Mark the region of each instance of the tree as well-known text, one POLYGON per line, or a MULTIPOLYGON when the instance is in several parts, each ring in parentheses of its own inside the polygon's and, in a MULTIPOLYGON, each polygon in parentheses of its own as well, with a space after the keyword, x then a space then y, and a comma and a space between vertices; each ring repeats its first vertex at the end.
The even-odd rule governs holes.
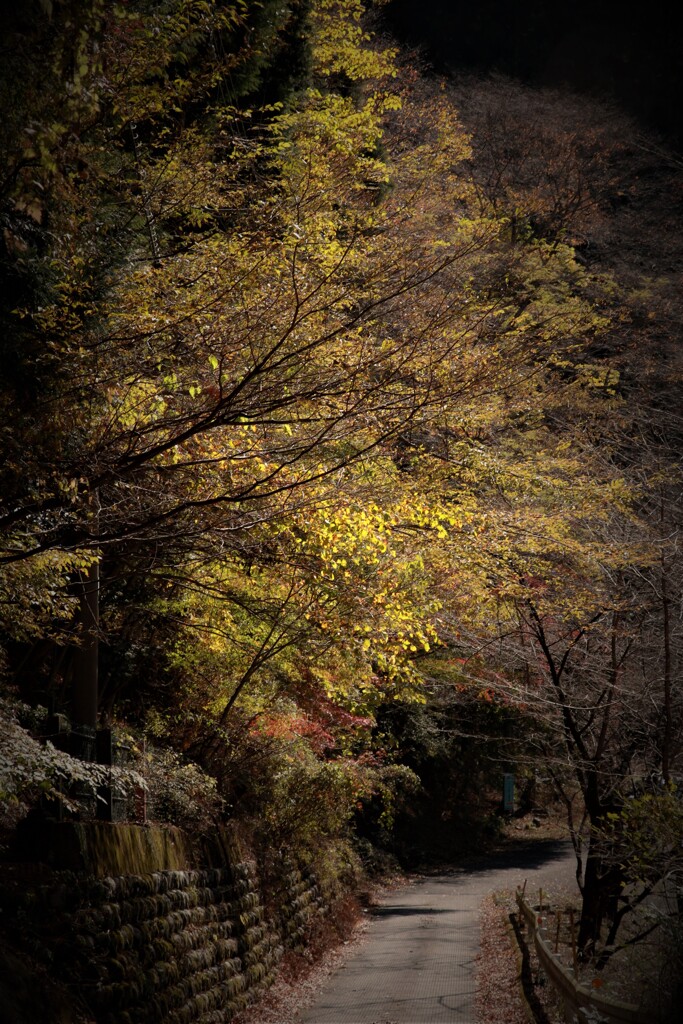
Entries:
POLYGON ((583 901, 579 941, 585 955, 615 940, 619 924, 655 883, 653 871, 645 888, 624 888, 633 873, 614 853, 618 824, 628 819, 629 800, 652 774, 669 780, 680 757, 680 698, 673 683, 678 643, 670 612, 678 594, 679 430, 670 416, 680 390, 680 376, 668 324, 675 319, 671 277, 677 242, 667 234, 670 209, 648 186, 652 176, 674 187, 673 165, 664 158, 654 167, 651 149, 597 107, 548 93, 531 95, 493 82, 462 92, 463 116, 474 136, 472 180, 483 209, 490 205, 510 219, 510 245, 525 249, 542 239, 554 251, 571 239, 579 242, 580 262, 603 287, 595 292, 605 319, 584 350, 568 348, 558 358, 556 385, 539 393, 531 412, 507 425, 489 462, 497 469, 479 478, 487 488, 487 522, 472 591, 486 578, 489 598, 474 612, 462 612, 457 591, 447 599, 449 643, 468 654, 471 674, 492 678, 495 691, 534 713, 537 722, 536 743, 544 773, 550 773, 569 811, 583 901), (513 472, 503 453, 515 443, 519 461, 513 472), (656 311, 647 305, 655 292, 663 298, 656 311), (588 113, 583 128, 577 119, 577 109, 588 113), (600 928, 605 918, 611 921, 606 937, 600 928), (655 268, 656 285, 644 267, 655 268), (538 116, 529 120, 529 103, 538 116))
MULTIPOLYGON (((28 149, 19 139, 24 126, 16 123, 7 147, 14 162, 8 204, 15 210, 31 207, 36 189, 51 196, 51 232, 25 258, 26 278, 33 281, 44 267, 50 283, 42 306, 31 300, 8 316, 29 367, 43 359, 33 355, 34 338, 52 353, 41 391, 38 423, 31 413, 14 425, 5 464, 4 565, 24 564, 26 581, 36 581, 30 601, 44 585, 48 566, 54 573, 49 588, 53 594, 62 594, 73 571, 103 553, 150 544, 163 548, 170 563, 190 550, 224 552, 225 537, 235 536, 238 550, 261 523, 283 518, 298 502, 325 501, 325 480, 371 449, 426 401, 423 385, 403 387, 402 376, 415 342, 398 337, 380 349, 374 327, 389 311, 399 317, 410 293, 431 275, 445 272, 461 254, 436 254, 419 266, 425 247, 416 246, 410 261, 380 224, 371 227, 377 185, 387 176, 381 160, 366 154, 377 143, 382 102, 375 92, 358 100, 309 89, 298 111, 266 112, 252 130, 246 113, 232 108, 220 91, 241 53, 214 46, 217 33, 224 37, 239 32, 244 12, 239 5, 213 4, 207 24, 200 6, 180 3, 149 21, 135 13, 105 13, 96 4, 84 13, 68 12, 44 33, 56 92, 70 96, 63 113, 68 124, 50 123, 55 111, 26 90, 24 113, 37 119, 28 149), (81 27, 73 47, 66 37, 72 15, 81 27), (339 209, 335 195, 343 193, 348 201, 339 209)), ((390 60, 367 49, 355 21, 359 5, 326 6, 316 16, 318 42, 333 30, 345 46, 321 55, 315 73, 353 80, 388 74, 390 60)), ((20 382, 11 379, 4 405, 21 407, 20 382)), ((46 619, 59 609, 43 604, 46 619)))
MULTIPOLYGON (((635 184, 643 159, 604 116, 573 100, 559 114, 555 98, 495 85, 459 93, 419 72, 371 37, 359 0, 253 5, 175 0, 161 9, 139 2, 122 9, 63 4, 29 32, 50 89, 39 89, 38 70, 23 79, 2 135, 5 158, 3 264, 18 292, 2 317, 12 358, 0 395, 4 419, 0 564, 8 671, 35 700, 47 690, 67 705, 79 662, 87 662, 78 714, 93 725, 97 711, 153 721, 214 770, 294 736, 302 754, 286 785, 328 778, 315 761, 337 762, 327 781, 354 794, 354 763, 381 705, 425 698, 426 655, 442 645, 461 660, 484 704, 536 713, 538 740, 561 789, 572 772, 598 837, 624 801, 628 778, 652 764, 675 776, 679 703, 675 689, 676 493, 668 490, 663 519, 654 507, 673 462, 656 396, 666 374, 656 362, 660 336, 672 341, 678 301, 669 281, 647 281, 629 265, 637 243, 628 203, 645 203, 647 187, 635 184), (664 713, 645 718, 643 700, 662 693, 664 713), (605 245, 618 224, 628 258, 605 245), (648 415, 633 412, 647 392, 648 415), (625 180, 616 168, 631 153, 625 180), (645 466, 656 451, 657 477, 645 466), (95 703, 94 665, 102 677, 95 703)), ((596 942, 613 864, 593 841, 588 854, 581 942, 596 942)), ((642 244, 653 254, 658 227, 651 221, 642 244)))
MULTIPOLYGON (((49 269, 45 301, 19 307, 9 320, 22 337, 42 338, 51 357, 36 421, 31 413, 9 432, 14 451, 5 462, 4 565, 52 566, 51 592, 78 598, 69 575, 98 552, 104 589, 111 564, 148 572, 150 546, 168 569, 230 558, 245 566, 283 544, 278 528, 307 508, 333 508, 362 492, 365 469, 339 477, 396 444, 418 451, 448 404, 468 419, 485 397, 517 389, 545 358, 557 331, 587 328, 594 320, 569 255, 524 254, 516 270, 523 282, 538 272, 538 284, 501 285, 507 254, 499 247, 500 224, 471 214, 458 168, 469 151, 446 100, 434 93, 418 118, 407 90, 404 115, 386 86, 393 72, 390 53, 373 50, 358 24, 359 4, 321 5, 311 17, 311 84, 290 107, 250 114, 226 102, 220 86, 247 54, 213 46, 211 38, 241 37, 245 14, 239 5, 213 4, 207 24, 199 7, 180 4, 150 19, 88 8, 72 54, 61 23, 47 35, 55 85, 70 97, 64 112, 70 128, 50 122, 53 109, 41 110, 31 148, 17 151, 10 202, 29 203, 38 184, 50 196, 52 232, 26 260, 27 277, 49 269), (92 32, 102 42, 96 53, 89 42, 92 32), (547 286, 558 290, 549 308, 547 286), (383 138, 392 155, 378 152, 383 138)), ((16 381, 6 395, 6 408, 18 400, 16 381)), ((430 512, 416 505, 415 522, 428 521, 430 512)))

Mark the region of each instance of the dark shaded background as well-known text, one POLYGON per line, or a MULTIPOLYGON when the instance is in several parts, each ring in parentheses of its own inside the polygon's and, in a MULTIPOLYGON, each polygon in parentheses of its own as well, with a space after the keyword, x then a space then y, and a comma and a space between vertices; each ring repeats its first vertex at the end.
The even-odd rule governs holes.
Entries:
POLYGON ((467 0, 393 0, 383 11, 393 34, 409 45, 421 45, 436 70, 462 69, 503 72, 531 84, 570 88, 601 98, 616 100, 622 107, 677 148, 683 149, 683 33, 676 24, 683 13, 683 6, 659 0, 634 6, 598 0, 467 0))

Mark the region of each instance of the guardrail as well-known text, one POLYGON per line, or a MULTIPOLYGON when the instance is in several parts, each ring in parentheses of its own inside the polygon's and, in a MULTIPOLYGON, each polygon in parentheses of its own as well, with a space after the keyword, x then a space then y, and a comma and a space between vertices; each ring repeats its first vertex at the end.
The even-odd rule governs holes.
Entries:
POLYGON ((581 983, 575 975, 575 969, 565 966, 553 951, 550 943, 542 933, 542 927, 539 923, 539 912, 527 903, 524 897, 524 891, 517 889, 516 897, 520 912, 527 926, 527 932, 532 938, 539 962, 557 993, 564 1021, 582 1024, 595 1024, 605 1022, 609 1024, 652 1024, 651 1018, 646 1018, 640 1008, 635 1005, 608 998, 581 983))

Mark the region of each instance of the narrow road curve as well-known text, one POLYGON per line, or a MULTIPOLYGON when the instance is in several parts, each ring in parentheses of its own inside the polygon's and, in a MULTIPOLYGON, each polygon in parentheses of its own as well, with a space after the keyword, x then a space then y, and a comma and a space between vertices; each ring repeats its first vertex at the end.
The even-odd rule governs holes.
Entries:
POLYGON ((576 886, 574 853, 569 843, 546 841, 512 853, 499 854, 438 876, 421 878, 391 894, 373 912, 373 918, 360 949, 330 979, 323 992, 302 1017, 303 1024, 473 1024, 476 1020, 474 1007, 476 958, 479 950, 479 908, 482 898, 496 890, 513 889, 527 880, 529 892, 561 886, 573 892, 576 886))

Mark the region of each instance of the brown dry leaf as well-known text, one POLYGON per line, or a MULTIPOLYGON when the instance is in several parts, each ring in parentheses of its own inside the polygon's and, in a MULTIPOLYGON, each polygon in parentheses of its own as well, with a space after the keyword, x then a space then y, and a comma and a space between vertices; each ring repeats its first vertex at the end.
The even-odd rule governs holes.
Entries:
POLYGON ((532 1019, 522 992, 517 955, 511 939, 506 910, 497 903, 494 896, 487 896, 482 903, 480 914, 481 944, 477 967, 477 989, 475 1003, 477 1024, 529 1024, 532 1019))

